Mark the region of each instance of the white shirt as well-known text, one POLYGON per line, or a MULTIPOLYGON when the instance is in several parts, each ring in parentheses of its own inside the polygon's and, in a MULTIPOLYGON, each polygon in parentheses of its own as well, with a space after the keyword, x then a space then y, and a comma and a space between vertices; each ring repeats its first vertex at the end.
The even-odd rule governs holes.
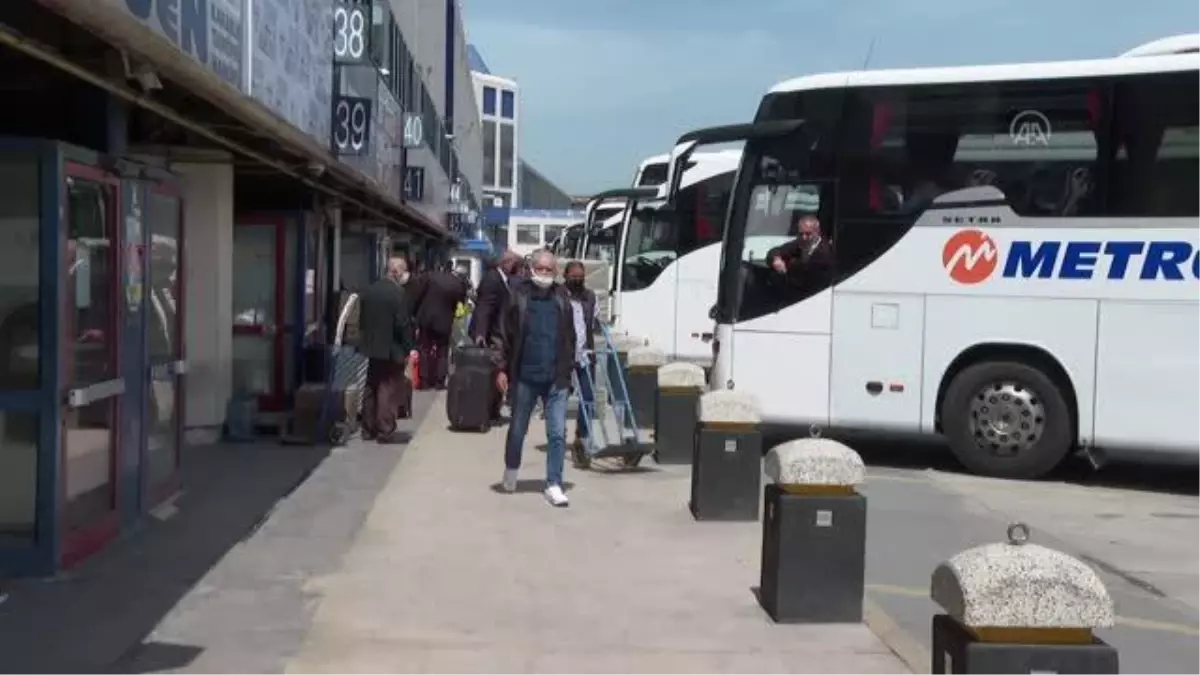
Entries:
POLYGON ((594 321, 599 317, 599 303, 594 304, 593 321, 589 323, 584 317, 584 303, 580 299, 571 298, 570 301, 573 313, 574 325, 576 336, 576 364, 588 364, 587 353, 587 339, 590 329, 590 325, 594 325, 594 321))

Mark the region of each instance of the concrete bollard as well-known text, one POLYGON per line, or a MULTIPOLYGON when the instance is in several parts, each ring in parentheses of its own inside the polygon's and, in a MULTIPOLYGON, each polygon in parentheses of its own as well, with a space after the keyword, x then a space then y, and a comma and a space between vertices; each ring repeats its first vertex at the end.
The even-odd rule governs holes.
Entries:
POLYGON ((860 623, 863 616, 867 508, 865 498, 854 489, 864 479, 864 464, 857 452, 835 440, 819 438, 803 438, 778 445, 767 454, 764 471, 771 483, 764 491, 764 514, 759 599, 765 611, 777 623, 860 623))
POLYGON ((657 386, 653 419, 655 447, 654 460, 661 464, 686 464, 692 460, 692 449, 698 417, 698 401, 706 386, 704 369, 692 363, 679 362, 663 365, 656 370, 657 386))
POLYGON ((1018 522, 1008 527, 1008 543, 992 543, 964 551, 939 565, 931 576, 931 598, 947 612, 933 617, 931 672, 976 673, 1023 672, 1085 673, 1118 673, 1118 651, 1094 635, 1093 630, 1113 626, 1115 617, 1113 602, 1104 584, 1090 567, 1069 555, 1028 542, 1029 529, 1018 522))
POLYGON ((627 355, 634 348, 648 345, 648 340, 643 338, 626 334, 620 334, 612 336, 613 348, 617 355, 617 359, 623 368, 627 367, 627 355))
POLYGON ((627 381, 630 403, 638 426, 648 428, 654 425, 658 369, 668 362, 664 351, 651 346, 639 346, 630 350, 626 358, 628 377, 627 381))
POLYGON ((760 427, 761 418, 757 399, 752 394, 731 390, 705 392, 698 400, 698 418, 693 445, 690 510, 696 520, 757 520, 761 480, 762 438, 760 427))

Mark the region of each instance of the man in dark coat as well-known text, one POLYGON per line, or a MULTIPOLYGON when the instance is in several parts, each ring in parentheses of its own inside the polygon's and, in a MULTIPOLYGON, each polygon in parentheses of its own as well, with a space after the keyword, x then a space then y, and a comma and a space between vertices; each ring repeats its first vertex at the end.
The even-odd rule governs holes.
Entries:
POLYGON ((368 287, 360 296, 359 322, 360 342, 359 350, 368 360, 367 385, 363 408, 364 436, 377 438, 381 443, 397 442, 396 431, 397 411, 403 404, 408 385, 405 372, 409 356, 415 345, 413 321, 403 288, 409 277, 407 262, 402 258, 392 258, 388 261, 386 276, 368 287))
POLYGON ((471 337, 478 344, 483 345, 490 344, 500 337, 500 321, 504 307, 519 279, 518 274, 521 257, 510 251, 506 251, 495 266, 490 268, 483 274, 476 292, 476 303, 471 319, 471 337))
MULTIPOLYGON (((483 274, 476 292, 476 302, 470 322, 470 334, 473 341, 480 346, 497 345, 501 339, 501 326, 503 313, 510 300, 512 292, 519 284, 522 278, 518 275, 521 257, 512 251, 505 251, 498 262, 483 274)), ((498 392, 492 399, 491 415, 493 423, 500 422, 500 410, 504 395, 498 392)))
POLYGON ((505 391, 512 387, 512 419, 506 440, 505 469, 501 485, 506 492, 515 492, 526 432, 537 402, 541 401, 545 410, 547 445, 545 497, 554 506, 567 506, 568 500, 564 492, 562 474, 566 448, 566 410, 571 378, 575 368, 577 347, 574 318, 567 292, 556 282, 557 264, 554 255, 543 249, 534 254, 531 279, 524 281, 503 313, 500 370, 496 377, 498 390, 505 391))
POLYGON ((593 383, 595 366, 595 350, 594 337, 599 325, 599 307, 595 293, 585 286, 586 271, 583 263, 572 259, 564 268, 564 284, 571 306, 576 337, 575 356, 575 375, 580 389, 578 393, 580 398, 577 414, 575 434, 572 450, 574 460, 578 466, 586 466, 584 442, 589 438, 588 418, 595 415, 593 383))
POLYGON ((823 288, 832 272, 833 262, 833 253, 828 241, 822 236, 819 218, 812 214, 806 213, 799 217, 797 224, 798 234, 796 239, 770 250, 767 255, 768 263, 775 272, 784 276, 794 288, 804 289, 823 288))
POLYGON ((462 279, 451 270, 450 264, 446 263, 416 280, 411 291, 411 301, 419 331, 419 356, 420 384, 422 389, 444 389, 448 370, 448 355, 456 310, 459 303, 465 301, 467 288, 462 279))

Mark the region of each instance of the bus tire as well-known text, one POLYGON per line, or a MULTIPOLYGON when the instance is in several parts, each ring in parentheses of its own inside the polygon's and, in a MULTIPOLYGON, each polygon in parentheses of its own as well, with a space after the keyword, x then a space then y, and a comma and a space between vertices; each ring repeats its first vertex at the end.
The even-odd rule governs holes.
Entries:
POLYGON ((970 365, 956 375, 945 392, 940 411, 943 428, 953 454, 972 473, 996 477, 1028 479, 1041 477, 1056 467, 1064 458, 1073 444, 1071 410, 1059 386, 1041 370, 1020 361, 991 361, 970 365))

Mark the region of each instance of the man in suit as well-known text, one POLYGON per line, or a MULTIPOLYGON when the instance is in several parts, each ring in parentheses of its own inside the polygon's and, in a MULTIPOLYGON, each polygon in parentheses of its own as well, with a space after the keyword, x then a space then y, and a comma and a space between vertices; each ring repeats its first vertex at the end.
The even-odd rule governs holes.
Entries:
POLYGON ((466 284, 452 271, 450 263, 446 263, 416 280, 411 291, 411 301, 419 331, 419 354, 420 384, 422 389, 434 388, 444 389, 448 369, 448 353, 457 305, 466 299, 466 284))
POLYGON ((822 288, 827 282, 833 266, 833 253, 828 241, 822 236, 819 218, 813 213, 804 213, 797 218, 798 237, 794 240, 777 247, 768 252, 767 259, 772 269, 777 273, 784 276, 791 286, 800 289, 822 288))
POLYGON ((360 351, 368 360, 367 383, 363 408, 364 437, 375 438, 382 443, 398 442, 396 435, 397 412, 403 401, 407 386, 405 371, 409 356, 415 345, 413 322, 403 287, 409 280, 408 263, 402 258, 395 257, 388 260, 386 276, 370 286, 361 294, 359 311, 360 351))
MULTIPOLYGON (((477 346, 497 345, 501 338, 501 318, 513 291, 522 279, 517 275, 522 258, 512 251, 505 251, 496 265, 485 271, 480 281, 476 294, 476 302, 470 322, 470 336, 477 346)), ((497 393, 492 400, 492 423, 499 423, 503 393, 497 393)))

